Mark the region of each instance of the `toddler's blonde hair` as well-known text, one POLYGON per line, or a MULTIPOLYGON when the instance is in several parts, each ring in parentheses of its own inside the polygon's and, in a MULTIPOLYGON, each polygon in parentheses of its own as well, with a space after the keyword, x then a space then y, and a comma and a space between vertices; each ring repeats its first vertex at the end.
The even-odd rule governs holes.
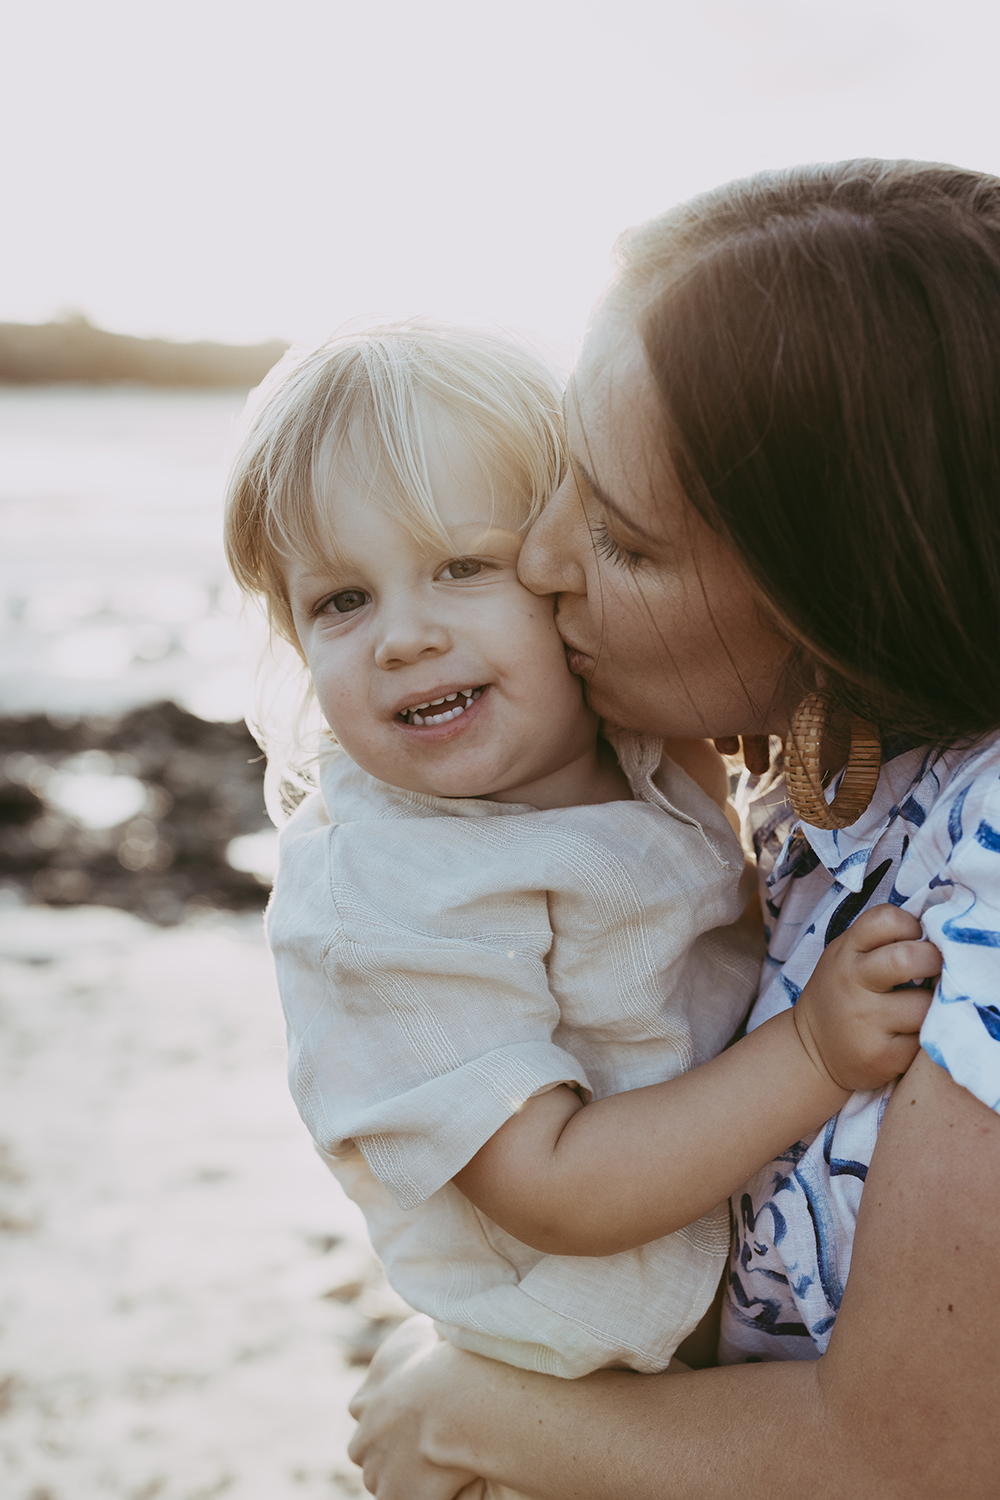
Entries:
POLYGON ((337 557, 337 540, 324 520, 325 500, 341 464, 392 514, 428 543, 446 539, 430 487, 421 424, 421 404, 447 416, 479 466, 489 493, 522 503, 521 530, 526 530, 560 482, 565 463, 560 383, 541 361, 521 346, 485 332, 412 320, 336 335, 315 351, 276 371, 239 449, 231 471, 226 502, 225 543, 229 564, 241 589, 265 603, 272 631, 301 653, 293 622, 284 571, 288 558, 337 557))
POLYGON ((412 320, 338 334, 306 356, 287 356, 265 381, 233 462, 226 499, 225 544, 229 564, 242 591, 265 605, 271 632, 274 671, 264 667, 251 728, 266 753, 265 799, 273 819, 280 824, 315 784, 315 763, 325 737, 294 625, 285 575, 288 558, 338 558, 337 540, 326 518, 326 502, 340 466, 416 536, 431 543, 447 541, 429 482, 420 415, 445 414, 482 472, 484 485, 494 500, 502 493, 507 513, 520 502, 520 528, 526 531, 561 480, 566 463, 560 383, 542 361, 517 343, 479 331, 412 320), (296 670, 280 665, 274 649, 282 639, 294 649, 296 670))

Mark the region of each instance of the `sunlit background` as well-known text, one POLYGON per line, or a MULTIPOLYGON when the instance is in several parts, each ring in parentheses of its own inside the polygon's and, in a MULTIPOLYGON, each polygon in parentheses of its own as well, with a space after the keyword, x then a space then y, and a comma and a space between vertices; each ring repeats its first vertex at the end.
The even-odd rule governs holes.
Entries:
POLYGON ((130 0, 9 6, 3 28, 3 317, 33 322, 73 306, 110 329, 187 338, 318 338, 345 319, 385 312, 425 312, 531 328, 562 346, 576 341, 591 301, 608 275, 608 249, 619 230, 708 185, 764 167, 863 154, 944 159, 983 169, 1000 169, 996 68, 1000 13, 989 0, 688 0, 506 0, 502 5, 466 0, 178 0, 137 4, 130 0))
MULTIPOLYGON (((14 1500, 331 1500, 361 1493, 345 1451, 344 1396, 382 1333, 399 1315, 352 1215, 312 1158, 283 1089, 281 1027, 258 922, 274 857, 254 747, 240 721, 251 704, 262 631, 241 612, 221 557, 220 519, 227 455, 247 389, 44 383, 0 385, 0 1338, 0 1492, 14 1500)), ((502 5, 453 0, 53 0, 7 7, 0 28, 4 75, 0 99, 0 325, 80 317, 116 333, 181 340, 315 342, 347 320, 425 314, 518 330, 568 367, 622 228, 722 180, 768 167, 858 155, 939 159, 1000 173, 999 7, 984 0, 704 0, 508 0, 502 5)))

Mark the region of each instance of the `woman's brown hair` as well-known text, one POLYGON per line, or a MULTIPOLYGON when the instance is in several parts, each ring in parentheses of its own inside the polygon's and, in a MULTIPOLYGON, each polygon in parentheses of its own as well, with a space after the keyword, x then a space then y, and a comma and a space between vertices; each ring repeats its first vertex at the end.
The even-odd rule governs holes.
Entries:
POLYGON ((729 538, 759 588, 843 700, 882 728, 939 744, 1000 728, 1000 179, 934 164, 861 160, 763 174, 716 190, 631 233, 621 241, 619 295, 637 298, 640 335, 666 411, 671 456, 688 496, 710 524, 729 538))

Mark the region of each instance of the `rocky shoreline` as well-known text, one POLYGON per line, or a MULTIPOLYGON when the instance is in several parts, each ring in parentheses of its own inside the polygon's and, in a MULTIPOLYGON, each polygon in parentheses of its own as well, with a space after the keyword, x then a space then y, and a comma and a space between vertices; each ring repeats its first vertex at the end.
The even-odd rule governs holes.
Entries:
POLYGON ((263 802, 263 757, 244 723, 209 723, 166 701, 116 716, 87 716, 69 720, 41 714, 0 720, 0 884, 28 903, 61 906, 88 904, 124 909, 159 925, 171 925, 205 908, 232 911, 261 910, 269 892, 265 877, 231 865, 228 854, 232 840, 270 828, 263 802))

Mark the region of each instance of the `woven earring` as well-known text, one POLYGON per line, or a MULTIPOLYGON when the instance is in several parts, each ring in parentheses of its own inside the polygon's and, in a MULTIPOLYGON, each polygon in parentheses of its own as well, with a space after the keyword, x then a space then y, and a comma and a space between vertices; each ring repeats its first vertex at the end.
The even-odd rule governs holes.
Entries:
POLYGON ((718 751, 724 755, 735 755, 742 749, 744 763, 751 774, 760 775, 769 770, 770 760, 769 741, 767 736, 743 736, 742 740, 736 736, 715 738, 713 742, 718 751))
POLYGON ((789 737, 785 742, 784 761, 787 791, 794 811, 801 820, 813 827, 830 831, 849 827, 866 811, 874 794, 881 764, 881 745, 874 726, 852 713, 850 752, 837 794, 832 803, 827 803, 823 788, 820 761, 821 747, 829 713, 830 701, 826 693, 814 692, 805 696, 792 715, 789 737))

